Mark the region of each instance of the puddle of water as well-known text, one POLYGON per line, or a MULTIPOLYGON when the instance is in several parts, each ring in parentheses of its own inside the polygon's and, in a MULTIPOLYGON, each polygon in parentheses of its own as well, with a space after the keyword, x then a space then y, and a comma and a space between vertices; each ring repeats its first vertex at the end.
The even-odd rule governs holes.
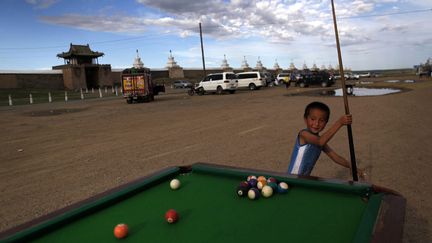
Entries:
POLYGON ((401 81, 399 80, 387 80, 384 82, 393 83, 397 83, 401 81))
MULTIPOLYGON (((355 87, 354 86, 352 95, 355 96, 376 96, 389 94, 401 92, 402 91, 398 89, 384 88, 359 88, 355 87)), ((343 94, 342 89, 336 89, 334 95, 335 96, 343 96, 343 94)))
POLYGON ((414 80, 403 80, 405 81, 397 80, 388 80, 384 82, 393 83, 403 82, 408 83, 413 83, 416 81, 414 80))

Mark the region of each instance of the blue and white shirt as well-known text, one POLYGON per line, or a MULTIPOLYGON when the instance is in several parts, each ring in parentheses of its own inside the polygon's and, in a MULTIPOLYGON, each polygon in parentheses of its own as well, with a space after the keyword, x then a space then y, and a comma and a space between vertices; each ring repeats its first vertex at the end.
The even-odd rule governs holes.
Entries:
MULTIPOLYGON (((319 157, 322 150, 322 147, 312 144, 308 144, 300 145, 300 132, 296 140, 291 158, 290 164, 288 169, 288 173, 292 174, 303 175, 310 175, 315 165, 315 164, 319 157)), ((304 129, 303 131, 308 129, 304 129)))

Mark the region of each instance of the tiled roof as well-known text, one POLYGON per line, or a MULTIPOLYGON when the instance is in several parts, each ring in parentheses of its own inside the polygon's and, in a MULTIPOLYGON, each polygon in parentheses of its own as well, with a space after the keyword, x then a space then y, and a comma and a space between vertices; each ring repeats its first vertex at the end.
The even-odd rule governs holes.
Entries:
POLYGON ((99 57, 104 55, 104 53, 95 51, 97 52, 91 50, 88 44, 86 45, 73 45, 71 42, 70 47, 70 48, 68 52, 63 52, 59 54, 57 54, 57 57, 64 58, 69 58, 73 56, 80 56, 95 57, 99 57))

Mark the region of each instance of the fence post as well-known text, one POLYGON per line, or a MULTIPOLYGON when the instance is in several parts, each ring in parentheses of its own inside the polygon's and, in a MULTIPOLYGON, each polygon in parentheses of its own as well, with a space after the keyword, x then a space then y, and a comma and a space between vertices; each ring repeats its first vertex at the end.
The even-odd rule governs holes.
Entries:
POLYGON ((69 101, 68 100, 67 90, 66 92, 65 90, 65 102, 69 101))
POLYGON ((105 93, 107 93, 107 86, 105 86, 105 93))
POLYGON ((100 88, 99 89, 99 98, 102 98, 102 92, 100 88))
POLYGON ((31 93, 30 92, 29 97, 30 104, 33 104, 33 98, 31 93))
POLYGON ((94 88, 92 88, 92 93, 94 93, 94 88))
POLYGON ((88 88, 86 86, 86 93, 88 93, 88 88))
POLYGON ((113 94, 114 92, 114 86, 111 86, 111 90, 113 94))
POLYGON ((48 100, 50 104, 52 101, 52 97, 50 91, 48 94, 48 100))
POLYGON ((118 90, 116 85, 115 88, 115 95, 118 96, 118 90))
POLYGON ((82 88, 80 88, 80 96, 83 101, 84 97, 84 96, 82 88))
POLYGON ((12 106, 13 104, 11 95, 9 93, 8 98, 9 102, 9 106, 12 106))

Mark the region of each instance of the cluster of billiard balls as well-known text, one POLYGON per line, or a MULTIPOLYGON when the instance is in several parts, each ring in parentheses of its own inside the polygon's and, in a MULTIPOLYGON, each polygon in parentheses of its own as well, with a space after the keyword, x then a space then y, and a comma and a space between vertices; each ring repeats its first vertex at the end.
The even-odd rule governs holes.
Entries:
POLYGON ((249 199, 254 200, 258 199, 261 195, 266 198, 270 197, 275 193, 286 193, 288 190, 288 184, 285 182, 278 182, 275 178, 271 177, 267 178, 264 176, 259 176, 249 175, 246 181, 242 181, 238 186, 236 191, 238 196, 243 197, 247 195, 249 199))
MULTIPOLYGON (((117 224, 114 228, 114 236, 119 239, 123 239, 124 238, 128 235, 129 229, 127 224, 121 223, 122 224, 117 224)), ((179 216, 175 209, 169 209, 165 214, 165 218, 168 223, 171 224, 176 223, 179 218, 179 216)), ((176 190, 180 187, 181 183, 178 179, 174 179, 170 181, 170 187, 172 190, 176 190)))

